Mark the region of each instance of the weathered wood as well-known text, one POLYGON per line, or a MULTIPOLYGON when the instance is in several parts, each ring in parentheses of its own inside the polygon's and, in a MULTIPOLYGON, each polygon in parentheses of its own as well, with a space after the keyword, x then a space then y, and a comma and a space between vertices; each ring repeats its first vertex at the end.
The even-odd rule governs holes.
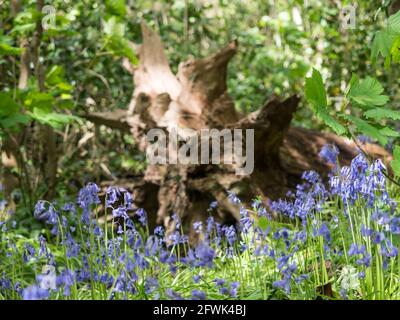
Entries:
MULTIPOLYGON (((219 205, 211 212, 219 221, 232 222, 239 218, 238 208, 228 201, 226 191, 231 189, 247 204, 256 196, 261 196, 265 199, 276 199, 283 196, 300 182, 301 173, 306 170, 315 170, 326 176, 332 168, 317 156, 322 146, 328 143, 335 143, 341 151, 340 157, 342 164, 347 164, 357 153, 357 148, 354 143, 331 134, 326 134, 301 128, 290 127, 293 114, 297 109, 299 98, 295 95, 283 101, 273 96, 257 111, 245 116, 236 111, 232 99, 228 96, 226 81, 228 63, 237 51, 238 42, 232 42, 213 55, 202 59, 191 59, 180 64, 177 76, 172 74, 159 36, 142 24, 143 43, 138 51, 140 63, 139 67, 127 66, 128 71, 133 72, 133 79, 135 86, 129 111, 121 111, 86 116, 87 119, 118 129, 129 129, 138 144, 140 150, 144 152, 147 146, 146 133, 153 128, 159 128, 168 132, 173 128, 181 129, 186 128, 195 129, 198 133, 202 129, 254 129, 255 137, 255 167, 252 175, 242 176, 235 174, 236 166, 231 164, 211 165, 200 164, 184 165, 179 164, 149 165, 143 177, 142 187, 156 194, 157 205, 151 204, 145 199, 150 197, 154 203, 154 194, 147 193, 136 199, 138 205, 144 207, 155 223, 164 224, 169 230, 173 230, 175 222, 170 217, 174 212, 180 216, 185 227, 189 227, 196 220, 205 220, 210 202, 217 200, 219 205)), ((375 155, 382 157, 389 157, 388 153, 378 146, 368 144, 364 146, 375 155)))

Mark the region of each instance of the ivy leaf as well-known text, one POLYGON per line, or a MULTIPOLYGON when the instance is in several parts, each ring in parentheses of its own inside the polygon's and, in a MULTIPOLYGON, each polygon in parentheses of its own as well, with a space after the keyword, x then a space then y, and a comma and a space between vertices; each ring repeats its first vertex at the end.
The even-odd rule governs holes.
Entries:
POLYGON ((345 114, 341 114, 341 118, 342 117, 351 122, 356 126, 359 132, 368 136, 378 141, 383 145, 387 145, 388 141, 387 137, 382 134, 379 129, 367 122, 357 117, 350 115, 345 114))
POLYGON ((364 116, 370 119, 372 119, 378 121, 380 120, 389 118, 393 120, 400 120, 400 111, 384 108, 374 108, 364 112, 364 116))
POLYGON ((395 146, 393 152, 394 158, 391 162, 391 166, 395 175, 398 176, 400 176, 400 146, 395 146))
POLYGON ((327 100, 325 87, 323 83, 322 77, 319 71, 313 68, 313 71, 311 77, 307 77, 305 81, 305 95, 308 100, 313 107, 315 111, 327 108, 327 100))
POLYGON ((379 81, 371 77, 368 77, 362 80, 358 79, 358 76, 353 76, 349 91, 348 96, 352 101, 361 106, 367 106, 365 107, 374 106, 381 106, 385 104, 389 101, 389 97, 381 94, 383 92, 383 88, 379 81))

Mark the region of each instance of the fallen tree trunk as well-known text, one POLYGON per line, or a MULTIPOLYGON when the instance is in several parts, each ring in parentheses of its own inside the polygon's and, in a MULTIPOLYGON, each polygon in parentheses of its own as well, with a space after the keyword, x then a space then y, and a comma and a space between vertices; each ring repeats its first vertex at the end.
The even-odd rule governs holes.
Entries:
MULTIPOLYGON (((138 51, 140 63, 138 67, 134 67, 125 60, 124 64, 133 75, 135 87, 128 112, 120 111, 87 115, 88 119, 98 124, 103 124, 119 130, 130 131, 142 152, 146 152, 149 143, 146 135, 150 129, 158 128, 168 133, 176 129, 179 137, 185 139, 184 129, 193 129, 199 136, 202 129, 227 129, 232 132, 236 129, 254 129, 254 171, 249 175, 237 175, 237 165, 231 164, 149 164, 142 179, 129 183, 124 181, 125 186, 134 191, 136 203, 147 211, 151 222, 164 225, 169 230, 173 230, 175 226, 171 216, 175 213, 179 215, 184 226, 189 227, 196 220, 205 220, 211 202, 217 201, 218 205, 211 213, 221 221, 234 223, 239 217, 238 208, 228 200, 226 190, 232 190, 247 204, 257 196, 261 196, 264 200, 282 197, 299 183, 303 171, 312 169, 324 175, 332 169, 317 156, 321 148, 325 143, 335 143, 341 152, 340 157, 342 164, 347 164, 358 152, 355 144, 331 134, 326 134, 290 126, 293 114, 297 109, 299 98, 294 96, 282 101, 273 96, 257 111, 245 116, 236 111, 233 102, 227 92, 226 80, 228 62, 236 53, 238 44, 234 41, 210 57, 196 60, 192 59, 180 64, 177 76, 172 73, 159 36, 142 24, 143 42, 138 51)), ((371 144, 366 144, 364 148, 373 154, 384 157, 388 155, 383 149, 371 144)))

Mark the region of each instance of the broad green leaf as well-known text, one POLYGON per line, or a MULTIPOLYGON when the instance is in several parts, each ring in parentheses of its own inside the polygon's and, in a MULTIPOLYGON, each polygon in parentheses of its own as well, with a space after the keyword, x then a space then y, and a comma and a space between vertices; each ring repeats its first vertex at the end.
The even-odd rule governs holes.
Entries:
POLYGON ((322 77, 319 71, 314 68, 311 77, 307 77, 305 81, 305 94, 307 99, 311 103, 315 110, 326 109, 327 107, 327 99, 326 94, 325 87, 323 83, 322 77))
POLYGON ((375 79, 371 77, 366 78, 361 80, 354 76, 354 79, 349 89, 348 96, 352 101, 361 106, 381 106, 385 104, 389 101, 389 97, 381 94, 383 92, 383 88, 381 84, 375 79))
POLYGON ((365 121, 361 119, 351 115, 342 114, 341 117, 342 117, 353 123, 357 128, 359 132, 368 136, 378 141, 383 145, 387 145, 388 141, 387 137, 382 134, 381 133, 376 127, 365 121))
POLYGON ((63 67, 57 65, 53 65, 47 73, 45 78, 46 84, 53 86, 57 85, 59 83, 64 81, 64 71, 63 67))
POLYGON ((54 128, 59 129, 63 127, 65 125, 73 122, 74 121, 78 121, 81 119, 75 116, 56 113, 53 112, 49 113, 44 112, 40 110, 34 110, 34 112, 30 114, 32 118, 43 124, 46 124, 54 128))
MULTIPOLYGON (((17 55, 21 54, 22 50, 22 49, 14 47, 13 47, 7 43, 6 42, 0 42, 0 57, 3 55, 17 55)), ((1 41, 1 37, 0 40, 1 41)))
POLYGON ((373 119, 378 121, 380 120, 389 118, 395 120, 400 120, 400 111, 384 108, 374 108, 364 112, 364 116, 370 119, 373 119))
POLYGON ((54 103, 54 99, 52 95, 48 93, 34 91, 29 93, 25 101, 24 100, 25 105, 28 109, 32 111, 35 110, 40 110, 40 111, 49 113, 52 111, 54 103))
POLYGON ((391 166, 396 176, 400 176, 400 146, 395 146, 393 152, 394 159, 391 162, 391 166))
POLYGON ((320 109, 322 110, 317 110, 316 113, 317 117, 319 118, 327 125, 338 135, 343 135, 347 133, 347 129, 335 118, 330 115, 324 110, 320 109))
POLYGON ((374 39, 372 44, 371 55, 371 59, 374 64, 375 62, 380 53, 380 55, 385 58, 389 55, 391 47, 392 47, 393 37, 389 35, 386 31, 379 31, 375 34, 374 39))
POLYGON ((17 112, 21 109, 20 105, 15 102, 7 93, 1 92, 0 93, 0 118, 6 117, 17 112))
POLYGON ((15 127, 20 124, 26 124, 29 122, 30 118, 30 117, 21 113, 14 113, 4 118, 0 118, 0 126, 7 129, 15 127))

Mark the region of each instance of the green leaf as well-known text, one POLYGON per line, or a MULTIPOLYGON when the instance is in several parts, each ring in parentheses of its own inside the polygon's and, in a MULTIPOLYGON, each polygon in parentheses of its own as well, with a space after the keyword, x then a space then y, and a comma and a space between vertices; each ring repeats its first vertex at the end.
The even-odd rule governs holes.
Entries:
POLYGON ((376 127, 365 121, 357 117, 351 115, 341 114, 341 118, 342 117, 353 123, 357 128, 359 132, 368 136, 378 141, 383 145, 387 145, 388 141, 387 137, 382 134, 381 133, 376 127))
POLYGON ((400 176, 400 146, 395 146, 394 149, 393 153, 394 157, 394 160, 391 161, 391 166, 396 176, 400 176))
POLYGON ((265 232, 268 226, 268 222, 269 222, 268 218, 264 216, 263 216, 258 219, 258 225, 261 229, 264 233, 265 232))
POLYGON ((330 115, 325 111, 321 109, 322 110, 317 110, 316 113, 317 117, 319 118, 327 125, 338 135, 343 135, 347 133, 347 129, 335 118, 330 115))
POLYGON ((393 41, 390 50, 390 56, 388 57, 389 59, 391 58, 394 63, 399 63, 400 61, 400 36, 397 36, 393 41))
POLYGON ((398 176, 400 176, 400 146, 395 146, 393 152, 394 159, 391 162, 391 166, 395 175, 398 176))
POLYGON ((11 45, 4 41, 3 42, 1 36, 0 39, 0 57, 3 55, 20 55, 22 51, 22 49, 11 46, 11 45))
POLYGON ((315 111, 318 110, 327 108, 327 99, 326 94, 325 87, 323 83, 322 77, 319 71, 313 68, 313 71, 311 77, 306 78, 305 83, 305 95, 309 102, 313 106, 315 111))
POLYGON ((34 119, 43 124, 46 124, 54 128, 59 129, 63 127, 65 125, 73 122, 74 121, 80 121, 80 118, 70 115, 56 113, 52 112, 50 113, 44 112, 40 110, 34 110, 34 112, 33 113, 29 113, 33 119, 34 119))
POLYGON ((364 116, 370 119, 373 119, 378 121, 383 119, 387 119, 388 118, 394 120, 400 120, 400 111, 384 108, 374 108, 364 112, 364 116))
POLYGON ((10 115, 5 118, 0 119, 0 126, 7 129, 16 127, 17 126, 20 124, 26 124, 30 121, 30 117, 21 113, 15 113, 10 115))
POLYGON ((400 132, 397 131, 390 127, 387 127, 387 126, 379 130, 380 133, 385 136, 389 137, 393 137, 395 138, 400 137, 400 132))
POLYGON ((51 85, 49 86, 54 86, 64 81, 64 70, 62 66, 55 65, 50 68, 50 70, 46 73, 45 80, 46 84, 51 85))
POLYGON ((54 99, 52 95, 48 93, 41 92, 35 91, 31 91, 28 95, 25 101, 24 100, 25 105, 28 109, 32 111, 35 110, 40 110, 40 111, 49 113, 52 111, 54 103, 54 99))
POLYGON ((106 21, 103 21, 103 29, 105 34, 109 36, 123 37, 125 32, 125 28, 124 24, 121 23, 116 20, 118 19, 114 16, 113 16, 106 21))
POLYGON ((374 39, 372 44, 371 55, 371 59, 373 63, 376 63, 376 60, 379 55, 379 54, 384 58, 385 58, 389 55, 391 47, 392 47, 393 38, 388 32, 384 31, 379 31, 375 34, 374 39))
POLYGON ((21 109, 20 105, 15 102, 7 93, 1 92, 0 93, 0 118, 4 117, 8 117, 10 115, 14 113, 16 113, 21 109))
POLYGON ((390 16, 388 20, 388 24, 387 28, 390 33, 395 34, 400 34, 400 11, 399 11, 395 14, 390 16))
POLYGON ((105 5, 106 3, 106 11, 114 15, 114 14, 119 16, 124 17, 126 14, 125 0, 106 0, 105 5))
POLYGON ((381 94, 383 92, 383 88, 379 81, 371 77, 368 77, 360 81, 356 76, 353 76, 354 80, 353 80, 348 93, 348 96, 352 101, 361 106, 381 106, 385 104, 389 101, 389 97, 381 94))

